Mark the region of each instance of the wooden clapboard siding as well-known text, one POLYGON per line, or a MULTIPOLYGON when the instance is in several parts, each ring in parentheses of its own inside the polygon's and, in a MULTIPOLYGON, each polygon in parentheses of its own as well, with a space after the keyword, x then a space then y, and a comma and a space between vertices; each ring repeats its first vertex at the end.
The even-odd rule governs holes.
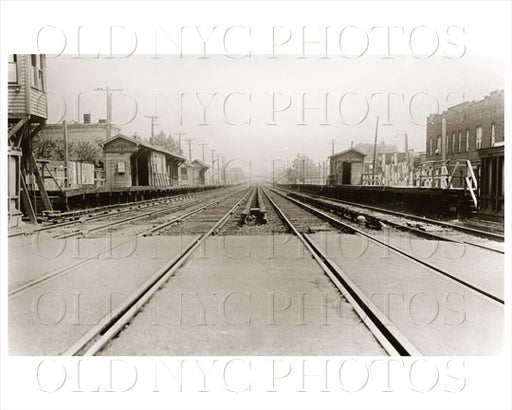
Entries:
POLYGON ((46 93, 40 90, 35 89, 31 87, 30 92, 30 114, 39 117, 47 119, 47 97, 46 93))
POLYGON ((22 118, 31 115, 41 118, 47 119, 47 98, 46 59, 43 57, 42 67, 43 73, 44 91, 35 88, 31 86, 31 55, 17 54, 17 62, 18 84, 8 84, 8 116, 11 118, 22 118))
POLYGON ((105 153, 105 166, 106 184, 107 188, 113 188, 130 187, 132 186, 131 175, 131 166, 130 159, 131 153, 105 153), (125 173, 120 175, 117 171, 117 165, 120 161, 125 163, 125 173))
POLYGON ((8 117, 21 118, 28 115, 27 98, 27 55, 17 55, 17 62, 18 84, 8 84, 8 117))
MULTIPOLYGON (((47 119, 47 92, 46 94, 47 87, 46 64, 46 58, 44 55, 42 59, 41 65, 43 76, 44 91, 31 86, 30 88, 29 97, 30 101, 29 102, 30 114, 43 118, 47 119)), ((30 70, 30 61, 28 61, 28 66, 30 70)), ((37 58, 40 58, 39 54, 37 58)), ((27 78, 31 78, 30 76, 27 78)))

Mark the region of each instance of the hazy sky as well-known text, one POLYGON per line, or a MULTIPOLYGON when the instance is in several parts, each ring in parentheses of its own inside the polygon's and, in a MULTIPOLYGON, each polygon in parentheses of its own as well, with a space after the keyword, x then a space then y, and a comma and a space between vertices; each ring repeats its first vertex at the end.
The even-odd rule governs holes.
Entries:
POLYGON ((425 150, 426 116, 437 111, 465 100, 479 99, 494 89, 503 88, 503 67, 500 59, 488 57, 465 57, 458 59, 431 58, 419 60, 410 56, 388 59, 368 56, 356 59, 310 57, 306 60, 287 55, 274 59, 258 56, 242 59, 232 59, 225 56, 212 56, 208 59, 201 59, 196 56, 162 56, 157 60, 148 55, 135 55, 122 59, 80 59, 64 56, 47 60, 48 88, 50 94, 49 123, 61 120, 66 106, 65 120, 77 120, 80 105, 80 114, 90 112, 93 122, 105 117, 105 94, 93 89, 99 87, 121 88, 125 95, 115 93, 113 99, 113 123, 122 124, 122 133, 131 136, 135 132, 144 137, 150 137, 150 120, 144 116, 159 115, 156 133, 162 130, 167 134, 184 133, 182 139, 192 138, 193 157, 201 157, 200 143, 206 143, 206 159, 210 158, 209 150, 214 149, 227 158, 242 158, 263 164, 274 158, 291 159, 299 152, 306 153, 316 161, 326 159, 331 150, 331 139, 335 140, 336 152, 348 148, 351 142, 373 142, 376 116, 380 116, 378 139, 403 149, 404 133, 409 135, 409 147, 419 151, 425 150), (303 107, 321 107, 303 112, 303 107), (206 126, 204 120, 204 107, 206 107, 206 126), (182 126, 179 117, 180 110, 182 114, 182 126), (388 95, 390 100, 388 118, 388 95))

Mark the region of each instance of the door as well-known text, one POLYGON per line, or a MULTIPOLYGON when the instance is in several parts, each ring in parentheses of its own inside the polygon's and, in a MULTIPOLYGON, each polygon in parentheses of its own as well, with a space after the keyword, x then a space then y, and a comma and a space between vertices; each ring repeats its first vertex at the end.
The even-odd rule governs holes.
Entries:
POLYGON ((351 183, 351 163, 347 162, 343 162, 342 165, 342 184, 346 184, 350 185, 351 183))

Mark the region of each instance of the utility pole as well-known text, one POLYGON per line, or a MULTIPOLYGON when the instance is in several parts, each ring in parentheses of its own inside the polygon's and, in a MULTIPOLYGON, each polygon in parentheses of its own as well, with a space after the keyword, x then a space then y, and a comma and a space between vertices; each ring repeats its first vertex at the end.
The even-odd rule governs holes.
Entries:
POLYGON ((275 163, 276 159, 273 159, 272 162, 272 186, 275 187, 275 163))
POLYGON ((64 119, 63 124, 63 129, 64 151, 64 173, 65 171, 64 186, 65 188, 69 187, 69 172, 68 168, 69 168, 68 146, 68 136, 67 127, 67 123, 64 119))
POLYGON ((219 153, 217 153, 217 176, 219 186, 221 182, 220 179, 220 166, 219 153))
POLYGON ((410 160, 408 146, 408 137, 406 132, 404 135, 404 146, 405 152, 406 168, 407 176, 409 177, 410 164, 410 160))
POLYGON ((306 160, 304 159, 302 160, 303 166, 303 184, 307 183, 305 182, 306 180, 306 172, 305 174, 306 170, 305 165, 306 160))
POLYGON ((201 146, 202 150, 202 161, 204 164, 205 159, 204 154, 204 147, 208 145, 209 144, 203 143, 201 143, 197 145, 201 146))
POLYGON ((191 161, 191 142, 194 140, 190 138, 187 138, 186 140, 188 144, 189 160, 190 163, 191 161))
POLYGON ((155 115, 151 115, 153 116, 145 116, 145 118, 147 118, 151 119, 151 136, 150 143, 153 144, 154 144, 154 127, 160 125, 156 123, 156 121, 159 117, 155 115))
POLYGON ((121 89, 112 89, 107 86, 106 88, 95 88, 94 91, 101 91, 106 93, 106 114, 107 112, 106 119, 106 138, 107 140, 111 138, 111 133, 112 111, 112 92, 121 92, 125 90, 121 89))
POLYGON ((446 159, 447 148, 446 145, 447 136, 446 135, 446 120, 444 117, 442 120, 441 145, 441 152, 442 160, 445 161, 446 159))
POLYGON ((377 115, 375 132, 374 143, 373 155, 372 174, 372 185, 375 184, 375 178, 376 160, 377 140, 378 130, 379 118, 377 115))
POLYGON ((221 165, 222 175, 220 172, 219 175, 225 185, 226 182, 226 158, 225 156, 221 156, 221 165))
POLYGON ((211 168, 212 176, 211 174, 212 181, 212 185, 216 184, 215 183, 215 178, 214 180, 215 172, 214 166, 215 162, 214 157, 215 150, 211 150, 211 168))

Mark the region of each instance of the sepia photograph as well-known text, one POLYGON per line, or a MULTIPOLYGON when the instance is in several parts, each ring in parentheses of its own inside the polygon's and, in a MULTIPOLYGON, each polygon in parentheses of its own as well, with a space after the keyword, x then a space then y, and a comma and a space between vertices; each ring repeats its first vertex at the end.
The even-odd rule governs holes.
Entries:
MULTIPOLYGON (((276 2, 275 10, 299 12, 278 18, 271 2, 151 2, 156 20, 137 20, 137 14, 149 15, 141 2, 127 2, 122 24, 112 14, 124 6, 107 1, 108 13, 95 21, 100 2, 75 2, 84 13, 60 24, 49 17, 57 6, 69 11, 71 4, 3 2, 2 55, 2 132, 6 132, 2 158, 2 362, 2 388, 15 385, 7 408, 29 408, 13 399, 21 394, 20 380, 43 397, 30 408, 51 408, 62 394, 64 408, 97 408, 100 393, 143 393, 101 403, 103 408, 164 408, 155 391, 168 398, 183 391, 235 393, 231 407, 339 408, 340 394, 355 393, 343 406, 355 408, 437 408, 481 408, 483 400, 470 401, 478 387, 506 394, 510 374, 510 255, 507 223, 505 135, 510 133, 510 2, 447 2, 449 10, 466 10, 451 21, 438 2, 318 2, 276 2), (34 6, 31 19, 19 26, 12 20, 24 3, 34 6), (307 393, 293 405, 267 395, 284 391, 288 394, 307 393), (485 368, 504 373, 493 386, 486 385, 485 368), (77 404, 76 392, 98 392, 77 404), (366 7, 383 12, 379 19, 364 12, 366 7), (370 395, 394 392, 381 403, 370 395), (212 13, 208 18, 193 11, 197 6, 212 13), (258 14, 251 18, 243 12, 244 4, 258 14), (177 13, 165 24, 164 10, 177 13), (419 393, 429 396, 424 404, 417 403, 419 393), (333 12, 350 14, 337 22, 333 12), (435 393, 452 396, 438 402, 435 393), (35 12, 47 8, 40 19, 35 12)), ((174 404, 189 408, 232 408, 203 396, 174 404)), ((506 408, 511 399, 496 395, 496 408, 506 408)))

